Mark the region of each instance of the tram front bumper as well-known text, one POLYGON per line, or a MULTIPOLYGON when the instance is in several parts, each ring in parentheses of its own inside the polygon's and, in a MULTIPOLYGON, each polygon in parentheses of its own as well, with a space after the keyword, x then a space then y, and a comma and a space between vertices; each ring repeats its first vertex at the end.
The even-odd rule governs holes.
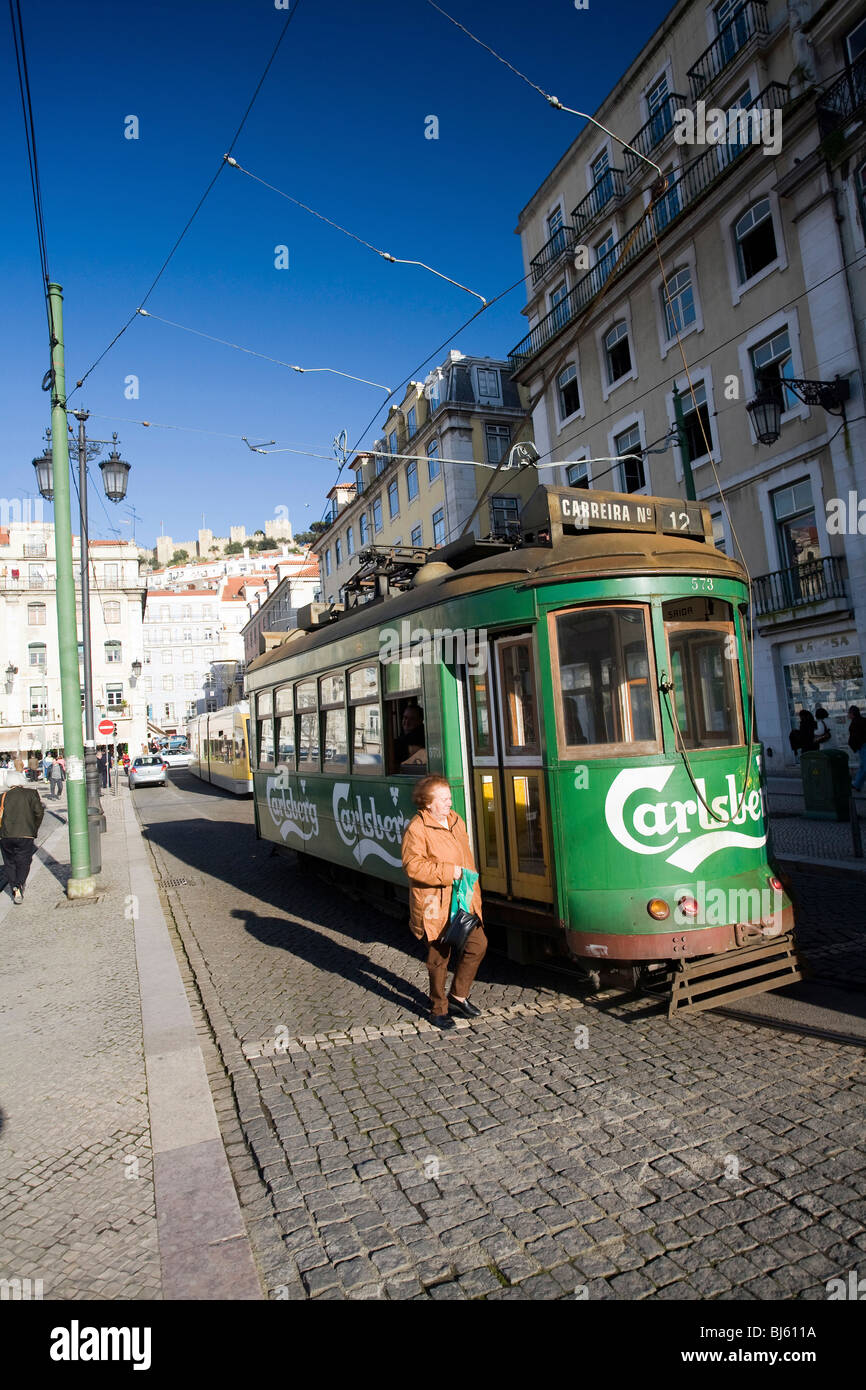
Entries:
POLYGON ((722 925, 683 926, 675 924, 666 931, 593 931, 566 929, 566 941, 569 954, 575 958, 629 962, 669 961, 723 953, 780 937, 794 931, 794 909, 789 904, 760 922, 734 922, 722 925))

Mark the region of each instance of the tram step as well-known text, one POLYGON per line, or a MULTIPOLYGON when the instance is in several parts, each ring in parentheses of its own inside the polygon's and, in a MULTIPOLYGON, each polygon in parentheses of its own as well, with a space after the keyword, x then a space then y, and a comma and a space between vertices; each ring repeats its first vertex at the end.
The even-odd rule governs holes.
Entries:
POLYGON ((804 966, 798 957, 792 934, 787 934, 772 941, 733 950, 722 955, 681 963, 673 976, 668 1017, 697 1012, 755 994, 781 988, 805 978, 804 966))

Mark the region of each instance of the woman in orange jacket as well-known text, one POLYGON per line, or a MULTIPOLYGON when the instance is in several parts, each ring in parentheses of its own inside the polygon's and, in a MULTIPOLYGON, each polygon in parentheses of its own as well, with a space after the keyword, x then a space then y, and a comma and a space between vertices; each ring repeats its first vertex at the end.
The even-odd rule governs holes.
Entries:
MULTIPOLYGON (((413 799, 419 810, 407 827, 402 841, 402 863, 410 882, 410 929, 417 939, 428 941, 427 966, 430 980, 431 1020, 435 1027, 446 1029, 456 1026, 448 1010, 468 1019, 479 1016, 480 1010, 468 1001, 469 992, 487 948, 487 939, 481 924, 472 931, 455 967, 451 991, 447 995, 445 987, 452 947, 439 940, 449 921, 452 887, 464 868, 475 871, 466 825, 451 807, 451 790, 445 778, 437 774, 419 779, 413 791, 413 799)), ((481 894, 477 883, 470 908, 481 920, 481 894)))

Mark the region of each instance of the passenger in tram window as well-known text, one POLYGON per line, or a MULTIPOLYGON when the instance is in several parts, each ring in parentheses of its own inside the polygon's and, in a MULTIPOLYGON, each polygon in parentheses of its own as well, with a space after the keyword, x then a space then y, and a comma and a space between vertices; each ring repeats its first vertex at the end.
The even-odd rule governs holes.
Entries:
POLYGON ((395 758, 401 772, 410 773, 427 769, 426 739, 423 710, 414 697, 404 708, 401 715, 401 724, 402 734, 396 741, 395 758))

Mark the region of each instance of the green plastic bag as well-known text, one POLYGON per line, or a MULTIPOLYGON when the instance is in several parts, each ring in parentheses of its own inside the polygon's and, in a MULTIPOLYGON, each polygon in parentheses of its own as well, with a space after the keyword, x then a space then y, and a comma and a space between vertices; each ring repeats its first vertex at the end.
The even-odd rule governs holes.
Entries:
POLYGON ((453 882, 449 919, 459 908, 468 913, 472 912, 471 904, 476 884, 479 878, 479 873, 463 868, 460 878, 453 882))

